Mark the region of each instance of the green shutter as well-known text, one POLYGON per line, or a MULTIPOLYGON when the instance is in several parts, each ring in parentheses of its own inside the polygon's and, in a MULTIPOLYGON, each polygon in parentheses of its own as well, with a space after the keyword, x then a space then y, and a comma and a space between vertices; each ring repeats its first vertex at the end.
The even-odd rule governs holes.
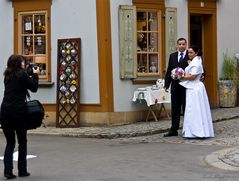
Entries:
MULTIPOLYGON (((175 8, 166 8, 165 19, 165 30, 166 50, 166 62, 168 62, 169 56, 171 53, 176 51, 177 49, 176 44, 177 46, 177 9, 175 8)), ((167 66, 167 63, 166 64, 167 66)))
POLYGON ((119 51, 120 71, 120 75, 121 79, 129 79, 136 78, 137 59, 136 44, 136 7, 134 6, 121 5, 119 8, 119 41, 120 45, 119 46, 120 50, 119 51))

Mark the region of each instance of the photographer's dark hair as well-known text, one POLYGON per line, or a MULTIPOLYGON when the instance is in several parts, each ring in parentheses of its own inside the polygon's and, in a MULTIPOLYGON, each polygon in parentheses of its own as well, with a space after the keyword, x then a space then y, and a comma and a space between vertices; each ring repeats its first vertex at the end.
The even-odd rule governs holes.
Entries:
POLYGON ((26 60, 25 59, 22 55, 16 55, 14 54, 10 56, 7 62, 7 67, 5 71, 4 70, 5 81, 8 81, 15 73, 17 76, 17 72, 19 72, 19 70, 23 70, 22 66, 22 62, 26 60))

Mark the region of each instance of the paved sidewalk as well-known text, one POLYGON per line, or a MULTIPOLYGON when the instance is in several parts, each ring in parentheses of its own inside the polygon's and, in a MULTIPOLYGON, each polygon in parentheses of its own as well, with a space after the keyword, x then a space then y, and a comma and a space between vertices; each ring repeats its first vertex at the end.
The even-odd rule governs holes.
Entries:
MULTIPOLYGON (((171 125, 171 121, 165 118, 157 122, 153 121, 145 122, 140 122, 132 124, 119 126, 105 127, 91 127, 69 128, 42 127, 35 130, 31 130, 27 133, 32 134, 52 135, 67 136, 80 137, 89 138, 103 138, 110 139, 117 138, 129 140, 134 138, 139 139, 137 136, 145 136, 147 135, 153 138, 153 135, 158 136, 155 134, 165 132, 169 129, 171 125)), ((239 171, 239 148, 237 145, 236 147, 219 150, 210 154, 205 157, 205 161, 210 165, 222 169, 234 171, 239 171)), ((219 121, 231 120, 234 118, 239 118, 239 106, 234 108, 223 108, 213 109, 212 111, 213 123, 218 122, 218 127, 222 123, 224 124, 228 122, 221 122, 219 121)), ((235 134, 237 135, 237 119, 236 119, 232 126, 235 126, 235 134)), ((179 138, 174 138, 175 139, 181 139, 179 138)), ((157 138, 156 138, 158 140, 162 140, 157 138)), ((234 139, 238 139, 237 137, 234 139)), ((173 139, 168 140, 174 140, 173 139)))
MULTIPOLYGON (((103 127, 91 127, 69 128, 64 128, 46 127, 42 127, 38 128, 35 130, 31 130, 30 129, 29 134, 43 134, 52 135, 69 136, 89 138, 106 138, 110 139, 115 138, 130 137, 150 135, 160 133, 167 132, 171 125, 171 121, 166 118, 164 118, 157 122, 153 121, 143 122, 139 122, 132 124, 119 126, 103 127)), ((224 108, 212 109, 212 112, 213 122, 216 122, 239 117, 239 107, 234 107, 236 108, 224 108)))
MULTIPOLYGON (((132 124, 119 126, 105 127, 91 127, 69 128, 65 128, 43 127, 37 129, 29 131, 30 134, 41 134, 54 135, 69 136, 89 138, 105 138, 109 139, 118 138, 127 138, 131 137, 151 135, 168 131, 171 125, 171 121, 165 118, 157 122, 153 121, 145 122, 140 122, 132 124)), ((239 147, 235 147, 216 151, 206 156, 204 160, 210 165, 217 168, 226 170, 235 171, 239 171, 239 147)), ((231 119, 235 118, 239 118, 239 106, 234 108, 224 108, 212 109, 212 115, 214 123, 231 119)))

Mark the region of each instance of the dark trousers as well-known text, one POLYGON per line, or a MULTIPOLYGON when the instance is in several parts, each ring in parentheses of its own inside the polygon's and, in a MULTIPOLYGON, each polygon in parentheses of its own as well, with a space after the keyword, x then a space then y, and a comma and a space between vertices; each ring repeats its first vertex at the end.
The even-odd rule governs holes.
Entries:
POLYGON ((172 132, 176 132, 179 128, 180 122, 180 117, 182 112, 183 114, 185 109, 186 95, 186 89, 180 85, 178 83, 175 87, 175 90, 171 92, 171 113, 172 117, 171 130, 172 132))
POLYGON ((23 173, 27 172, 27 159, 26 161, 27 153, 27 130, 23 128, 4 127, 3 128, 3 132, 5 136, 7 144, 6 145, 4 156, 4 173, 12 173, 13 167, 13 154, 16 142, 15 136, 16 138, 16 134, 17 136, 19 146, 18 149, 18 169, 19 173, 23 173))

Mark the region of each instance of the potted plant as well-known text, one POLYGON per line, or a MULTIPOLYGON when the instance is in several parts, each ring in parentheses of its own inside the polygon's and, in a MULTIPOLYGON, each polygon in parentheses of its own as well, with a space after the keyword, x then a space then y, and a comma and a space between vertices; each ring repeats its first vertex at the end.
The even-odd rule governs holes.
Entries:
POLYGON ((219 81, 219 103, 220 107, 234 107, 236 106, 237 96, 237 89, 238 81, 237 66, 236 59, 232 56, 228 55, 228 51, 225 52, 227 53, 223 53, 223 54, 222 75, 219 81))

